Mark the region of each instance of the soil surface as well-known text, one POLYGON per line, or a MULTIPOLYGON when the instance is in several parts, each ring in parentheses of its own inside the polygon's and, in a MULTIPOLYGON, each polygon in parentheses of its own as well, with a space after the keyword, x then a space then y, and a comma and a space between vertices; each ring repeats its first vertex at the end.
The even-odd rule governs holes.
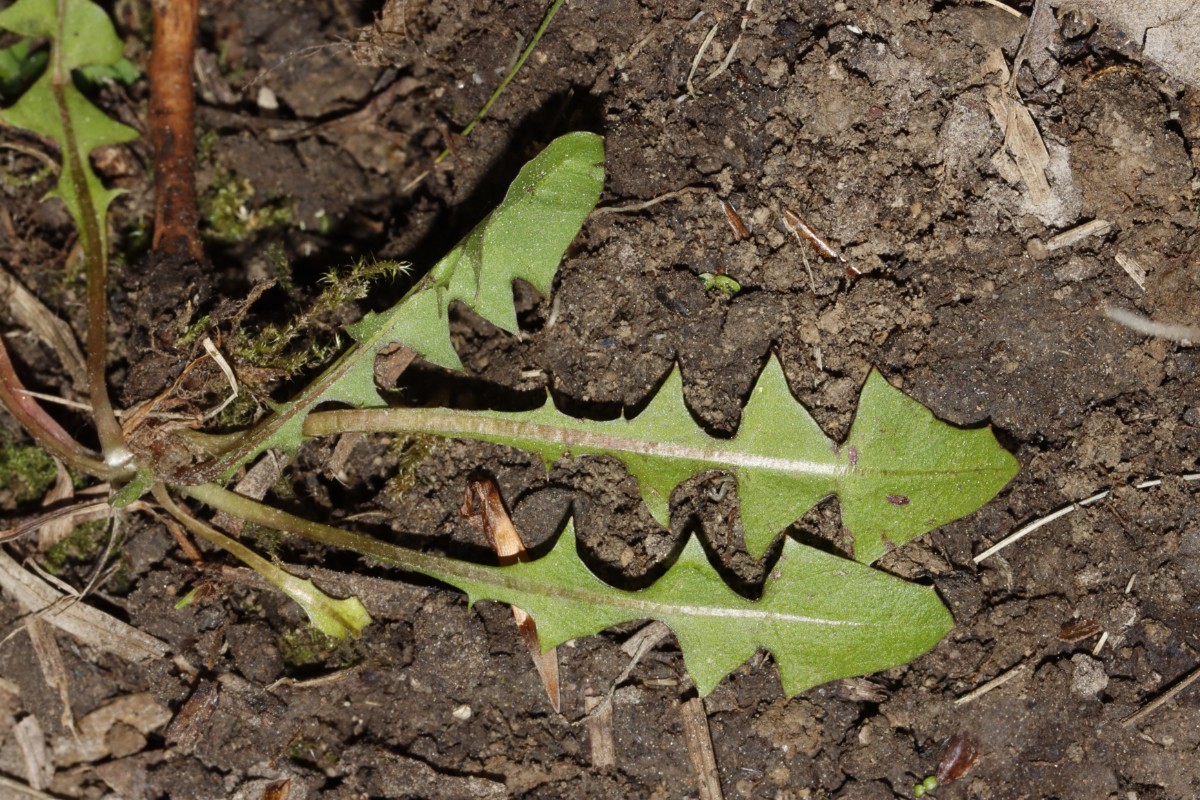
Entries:
MULTIPOLYGON (((772 348, 779 353, 794 394, 833 438, 843 438, 871 367, 948 422, 991 426, 1023 465, 1014 482, 986 507, 887 556, 877 567, 935 586, 955 616, 953 632, 910 665, 784 697, 771 659, 753 658, 703 700, 725 798, 903 798, 936 769, 950 738, 966 733, 981 753, 971 770, 934 791, 937 798, 1186 798, 1200 795, 1200 694, 1190 689, 1128 726, 1123 721, 1196 667, 1200 650, 1200 520, 1193 474, 1200 445, 1200 351, 1136 334, 1103 316, 1106 304, 1189 325, 1200 316, 1196 191, 1197 95, 1131 55, 1122 32, 1065 13, 1051 35, 1052 58, 1032 58, 1016 86, 1046 145, 1046 193, 1037 197, 1023 181, 993 112, 1027 24, 986 3, 892 0, 768 3, 573 0, 562 8, 524 68, 469 137, 458 137, 537 28, 548 3, 414 1, 362 45, 350 46, 380 7, 348 0, 236 2, 204 2, 198 73, 201 187, 216 298, 213 327, 233 342, 236 304, 265 279, 277 279, 240 323, 248 330, 295 315, 321 290, 320 275, 366 256, 428 266, 495 204, 520 165, 556 135, 581 128, 605 135, 608 157, 605 194, 562 267, 551 299, 516 286, 524 332, 512 338, 460 309, 454 335, 469 377, 414 366, 394 389, 401 399, 532 407, 550 390, 562 407, 599 417, 642 405, 673 364, 681 365, 688 407, 710 432, 734 433, 748 391, 772 348), (973 557, 1022 525, 1108 488, 1112 495, 1039 529, 980 564, 973 557), (830 260, 790 235, 781 219, 790 207, 846 259, 830 260), (1053 236, 1097 219, 1102 232, 1056 248, 1053 236), (734 296, 705 286, 701 273, 726 274, 741 286, 734 296), (720 201, 735 208, 750 235, 735 232, 720 201), (233 222, 212 210, 233 191, 233 222)), ((244 538, 339 595, 358 593, 376 618, 357 642, 332 648, 312 635, 299 608, 215 550, 197 568, 151 516, 125 515, 114 565, 86 601, 166 642, 172 656, 135 665, 57 635, 68 691, 49 688, 17 604, 0 593, 0 772, 31 782, 17 731, 37 726, 49 749, 46 792, 67 798, 704 798, 686 748, 680 708, 693 695, 674 640, 667 636, 616 685, 611 708, 612 765, 595 764, 606 726, 585 721, 585 699, 605 695, 630 662, 620 647, 637 625, 561 646, 562 714, 553 711, 507 608, 485 602, 470 610, 461 594, 337 553, 251 531, 244 538), (82 734, 65 731, 63 695, 82 734)), ((730 576, 753 584, 766 568, 743 551, 735 498, 717 474, 696 477, 674 493, 672 530, 656 525, 627 472, 608 459, 564 460, 547 473, 531 453, 467 442, 367 438, 305 445, 274 490, 279 504, 413 546, 485 559, 488 545, 459 512, 467 479, 482 470, 494 476, 527 542, 546 542, 573 504, 584 552, 599 573, 635 586, 659 575, 684 535, 703 536, 730 576)), ((81 333, 82 295, 71 224, 59 204, 38 202, 50 185, 38 159, 24 149, 4 149, 0 261, 81 333)), ((128 191, 114 209, 114 245, 128 264, 153 213, 148 149, 135 141, 101 163, 107 179, 128 191)), ((4 332, 28 384, 69 398, 81 395, 50 354, 10 324, 4 332)), ((301 341, 329 342, 336 327, 400 297, 401 280, 324 315, 301 341)), ((153 288, 113 280, 117 336, 156 308, 153 288)), ((143 64, 149 25, 146 4, 115 4, 130 58, 143 64)), ((109 111, 144 130, 145 80, 104 90, 109 111)), ((832 541, 839 530, 837 502, 825 502, 795 525, 794 535, 832 541)), ((263 397, 285 398, 304 378, 246 365, 243 377, 263 397)), ((113 343, 114 383, 132 397, 162 389, 124 370, 124 341, 113 343)), ((80 588, 96 568, 95 550, 61 565, 60 578, 80 588)), ((37 557, 37 540, 20 540, 10 554, 37 557)))

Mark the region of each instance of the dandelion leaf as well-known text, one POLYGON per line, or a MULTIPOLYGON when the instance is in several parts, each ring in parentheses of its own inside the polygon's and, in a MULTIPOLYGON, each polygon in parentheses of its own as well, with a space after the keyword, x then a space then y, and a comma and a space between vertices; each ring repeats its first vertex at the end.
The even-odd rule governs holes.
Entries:
POLYGON ((604 175, 603 140, 594 134, 576 133, 557 138, 519 172, 501 204, 433 268, 409 298, 389 312, 370 315, 349 330, 362 347, 363 368, 347 381, 360 379, 374 388, 370 369, 373 357, 384 345, 405 344, 429 361, 454 370, 462 370, 461 361, 451 345, 447 315, 450 302, 461 301, 499 328, 515 333, 518 327, 512 292, 513 280, 523 279, 547 295, 560 260, 599 197, 604 175))
POLYGON ((406 345, 428 361, 458 371, 462 366, 449 334, 449 306, 459 300, 496 326, 512 332, 518 330, 511 286, 516 279, 526 280, 541 292, 548 292, 563 255, 600 196, 604 175, 604 146, 601 136, 580 132, 558 137, 520 171, 501 204, 444 257, 391 310, 369 314, 347 329, 355 343, 333 364, 290 401, 275 408, 272 415, 243 438, 241 445, 192 475, 190 483, 232 476, 237 468, 270 447, 293 452, 302 442, 304 417, 319 404, 334 402, 361 408, 377 408, 386 405, 374 382, 375 359, 383 349, 406 345))
POLYGON ((874 370, 864 386, 856 419, 846 444, 837 447, 791 394, 779 361, 772 355, 752 391, 736 437, 712 438, 695 422, 685 406, 678 369, 673 370, 645 409, 635 417, 596 421, 565 415, 549 401, 536 410, 519 412, 437 410, 393 408, 378 416, 349 414, 333 427, 342 430, 402 430, 490 441, 537 452, 548 463, 566 455, 608 455, 621 460, 638 480, 644 500, 661 523, 669 522, 668 498, 677 484, 704 470, 728 470, 737 480, 747 550, 760 558, 783 530, 824 498, 836 494, 841 506, 844 532, 856 560, 866 563, 932 529, 974 511, 997 493, 1016 473, 1018 464, 987 429, 961 430, 938 420, 926 409, 891 386, 874 370))
POLYGON ((648 588, 629 592, 608 585, 591 573, 577 554, 574 533, 569 525, 547 556, 506 567, 475 567, 465 576, 457 570, 434 570, 426 573, 467 592, 471 602, 487 599, 520 606, 534 618, 543 651, 623 622, 656 618, 671 627, 678 639, 688 673, 702 696, 761 648, 771 652, 778 666, 784 691, 789 696, 831 680, 878 671, 906 663, 934 646, 954 623, 933 589, 909 583, 869 567, 787 540, 758 600, 749 600, 731 590, 710 564, 697 539, 692 538, 666 574, 648 588))
POLYGON ((63 166, 57 186, 49 195, 61 198, 80 231, 93 232, 100 248, 107 248, 106 215, 108 206, 121 192, 105 188, 90 166, 89 156, 97 148, 129 141, 137 137, 136 131, 109 118, 76 88, 71 77, 73 71, 88 66, 114 64, 122 58, 123 47, 105 10, 88 0, 28 0, 20 0, 0 13, 0 27, 24 36, 50 39, 52 55, 43 74, 10 108, 0 110, 0 121, 53 139, 62 150, 63 166))

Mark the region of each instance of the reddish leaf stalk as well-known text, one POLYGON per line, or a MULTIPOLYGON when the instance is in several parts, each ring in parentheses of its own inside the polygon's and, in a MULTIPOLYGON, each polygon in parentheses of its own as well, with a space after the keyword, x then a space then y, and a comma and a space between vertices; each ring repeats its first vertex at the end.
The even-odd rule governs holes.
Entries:
POLYGON ((112 455, 116 457, 125 452, 123 436, 113 410, 106 383, 107 347, 107 233, 98 222, 94 200, 86 180, 87 154, 81 152, 72 118, 68 110, 65 88, 72 78, 63 61, 66 11, 64 1, 58 3, 58 38, 60 45, 53 48, 55 56, 50 85, 60 116, 63 134, 63 152, 64 178, 71 183, 71 190, 79 203, 81 244, 84 252, 88 291, 87 296, 88 324, 86 347, 86 358, 89 399, 102 449, 106 457, 112 455))
POLYGON ((154 249, 169 255, 186 255, 199 262, 204 255, 198 235, 198 220, 195 190, 194 92, 192 82, 192 70, 198 21, 198 0, 153 0, 153 47, 149 72, 151 92, 150 107, 150 137, 155 156, 155 187, 156 193, 154 249))
POLYGON ((116 472, 98 458, 96 454, 75 440, 26 393, 24 386, 14 369, 4 345, 0 341, 0 402, 37 441, 41 445, 66 463, 104 479, 112 478, 116 472))

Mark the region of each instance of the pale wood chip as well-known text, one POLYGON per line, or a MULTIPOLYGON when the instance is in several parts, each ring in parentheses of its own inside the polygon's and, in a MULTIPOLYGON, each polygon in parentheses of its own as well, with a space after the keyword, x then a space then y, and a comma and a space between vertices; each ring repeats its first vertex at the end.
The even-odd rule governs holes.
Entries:
POLYGON ((612 704, 605 701, 605 697, 588 694, 584 698, 584 709, 588 716, 586 725, 591 757, 591 764, 595 769, 615 766, 615 750, 612 715, 612 704))
POLYGON ((43 730, 36 716, 31 714, 23 719, 14 727, 14 734, 25 770, 28 783, 35 791, 49 787, 54 775, 54 768, 48 756, 43 730))
MULTIPOLYGON (((469 480, 462 510, 463 515, 474 525, 481 527, 503 567, 527 559, 527 551, 502 501, 496 484, 490 480, 469 480)), ((516 624, 555 711, 561 712, 559 669, 556 647, 542 653, 534 620, 522 609, 512 605, 512 610, 516 624)))
POLYGON ((704 703, 700 697, 694 697, 681 704, 680 711, 689 758, 697 783, 700 800, 722 800, 723 796, 704 703))
POLYGON ((51 626, 38 615, 30 613, 31 609, 23 602, 18 603, 25 617, 25 628, 29 635, 38 663, 46 684, 57 691, 61 705, 60 723, 66 729, 75 733, 75 724, 70 703, 70 687, 65 665, 51 626))
POLYGON ((67 597, 22 567, 6 553, 0 550, 0 589, 18 601, 45 622, 70 634, 88 646, 111 653, 135 664, 153 658, 161 658, 170 652, 167 644, 99 610, 81 603, 73 603, 65 608, 59 608, 67 597))

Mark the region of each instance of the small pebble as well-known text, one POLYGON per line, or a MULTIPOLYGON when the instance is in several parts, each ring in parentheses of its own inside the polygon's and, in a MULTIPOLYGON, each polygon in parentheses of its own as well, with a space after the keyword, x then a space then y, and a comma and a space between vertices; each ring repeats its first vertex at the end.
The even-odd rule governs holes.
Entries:
POLYGON ((275 93, 269 88, 265 86, 261 86, 258 91, 256 101, 258 107, 264 110, 271 111, 277 110, 279 106, 278 100, 275 93))
POLYGON ((1109 681, 1108 677, 1101 662, 1085 654, 1080 653, 1073 656, 1071 660, 1074 669, 1071 681, 1071 690, 1073 694, 1083 697, 1094 696, 1106 688, 1109 681))

